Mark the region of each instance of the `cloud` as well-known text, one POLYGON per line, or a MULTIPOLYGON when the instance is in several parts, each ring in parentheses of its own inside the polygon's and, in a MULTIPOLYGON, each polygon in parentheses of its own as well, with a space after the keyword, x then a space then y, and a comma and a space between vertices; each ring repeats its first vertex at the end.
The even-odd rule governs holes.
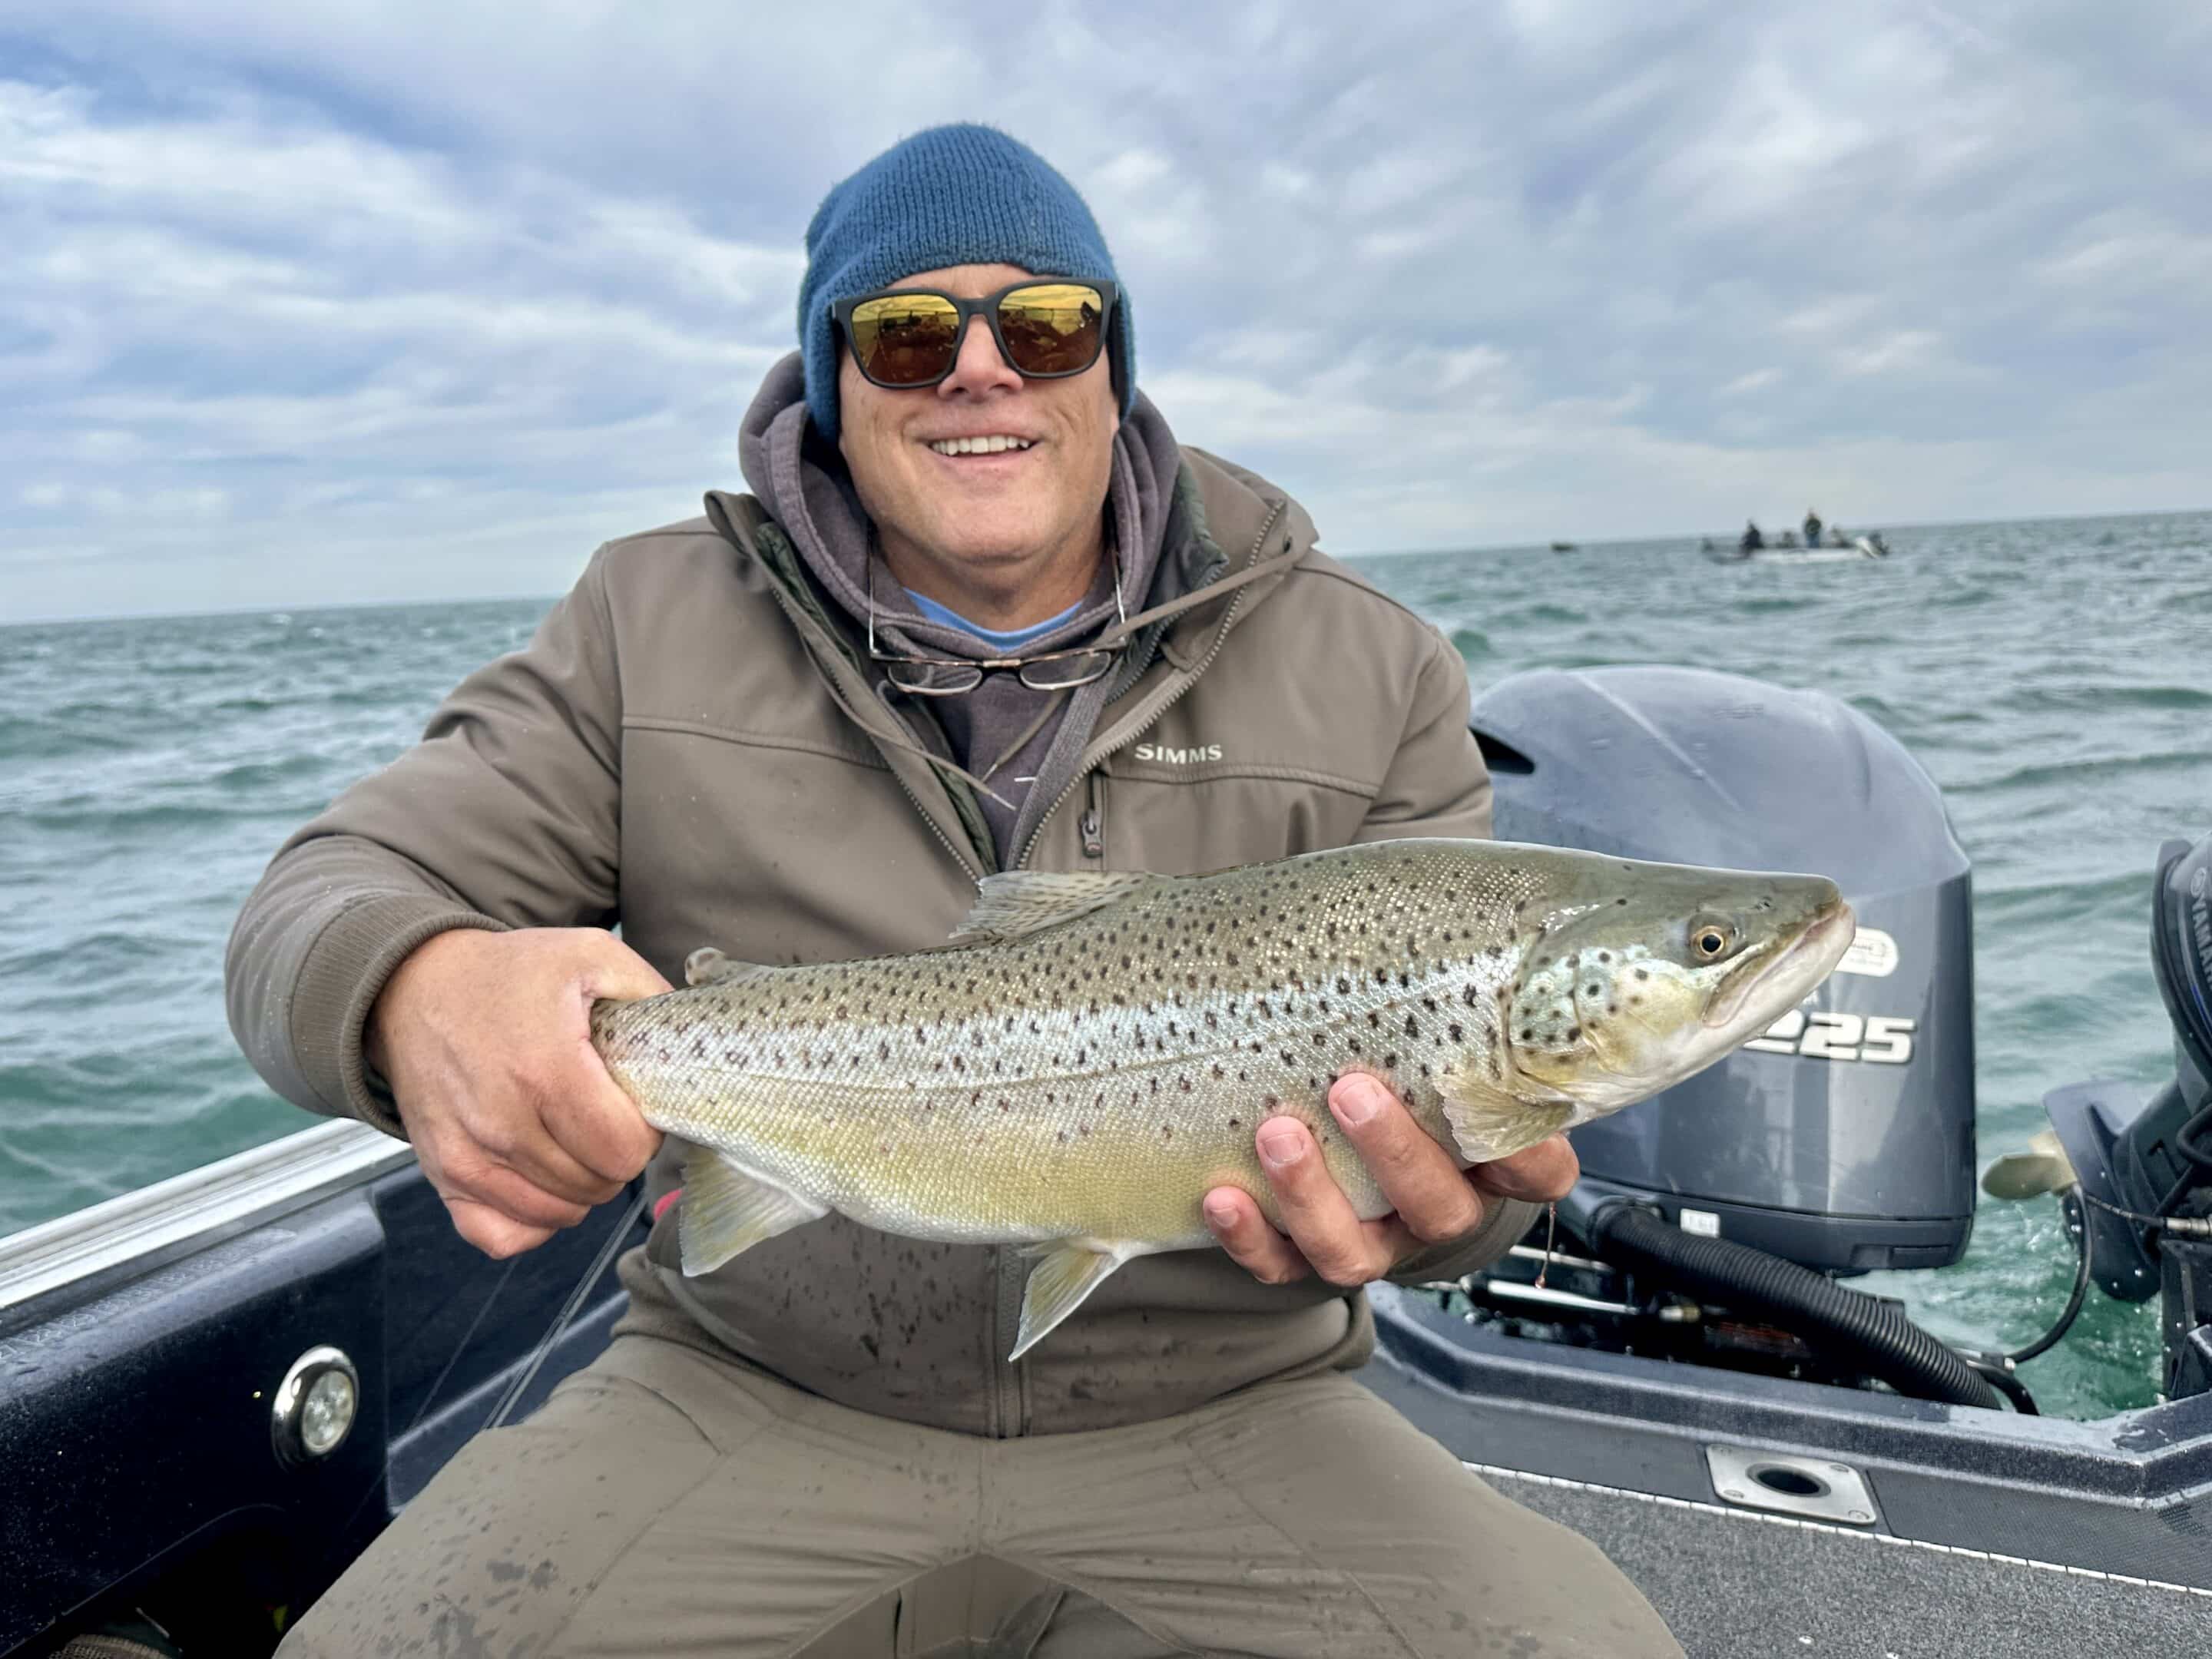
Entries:
POLYGON ((1113 242, 1138 324, 1142 381, 1182 435, 1277 476, 1346 552, 1697 530, 1820 500, 1848 523, 2199 505, 2212 498, 2212 125, 2189 66, 2212 47, 2212 16, 2185 7, 2084 15, 2065 3, 1607 9, 1540 0, 1493 9, 1420 3, 1340 14, 1291 5, 947 8, 932 29, 875 0, 817 15, 311 0, 249 15, 179 0, 55 0, 14 9, 0 52, 0 616, 557 589, 599 538, 694 512, 702 488, 733 484, 736 423, 763 370, 790 345, 804 225, 827 185, 903 132, 945 118, 994 119, 1038 145, 1086 191, 1113 242))

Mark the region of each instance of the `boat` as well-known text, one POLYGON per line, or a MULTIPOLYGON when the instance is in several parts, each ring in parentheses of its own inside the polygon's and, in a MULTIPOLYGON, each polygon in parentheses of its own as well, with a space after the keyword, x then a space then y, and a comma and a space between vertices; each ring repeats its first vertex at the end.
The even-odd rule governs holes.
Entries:
POLYGON ((1816 546, 1801 544, 1794 532, 1784 532, 1777 541, 1755 549, 1744 549, 1740 543, 1721 544, 1710 538, 1700 538, 1699 552, 1723 563, 1753 562, 1782 564, 1850 562, 1891 556, 1891 551, 1881 532, 1826 537, 1816 546))
POLYGON ((1565 552, 1577 550, 1577 544, 1569 541, 1553 540, 1548 544, 1552 552, 1565 552))
MULTIPOLYGON (((1652 1102, 1576 1132, 1583 1176, 1572 1195, 1494 1268, 1446 1285, 1372 1291, 1380 1344, 1360 1378, 1503 1492, 1592 1538, 1640 1586, 1692 1655, 2192 1652, 2212 1633, 2212 838, 2168 844, 2154 870, 2154 969, 2175 1030, 2175 1080, 2153 1095, 2100 1080, 2054 1089, 2050 1141, 1991 1166, 1990 1191, 2059 1208, 2079 1255, 2075 1295, 2045 1339, 2056 1344, 2088 1291, 2165 1301, 2160 1402, 2087 1423, 2038 1416, 2013 1357, 1957 1353, 1847 1281, 1857 1272, 1943 1266, 1965 1250, 1975 1198, 1970 872, 1934 784, 1899 743, 1839 700, 1699 669, 1626 666, 1516 674, 1475 700, 1471 726, 1492 767, 1500 836, 1679 861, 1828 870, 1856 905, 1862 928, 1842 970, 1751 1045, 1652 1102)), ((512 1262, 492 1262, 459 1239, 405 1146, 358 1124, 334 1121, 0 1241, 0 1444, 9 1499, 0 1535, 0 1655, 47 1654, 100 1632, 99 1654, 261 1654, 474 1432, 525 1414, 603 1346, 623 1301, 610 1263, 645 1231, 635 1193, 512 1262)))

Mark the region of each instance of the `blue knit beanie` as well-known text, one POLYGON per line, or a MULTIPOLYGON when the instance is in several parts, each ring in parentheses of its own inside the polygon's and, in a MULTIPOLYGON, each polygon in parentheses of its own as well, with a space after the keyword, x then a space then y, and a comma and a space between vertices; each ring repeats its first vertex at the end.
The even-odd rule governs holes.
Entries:
MULTIPOLYGON (((925 130, 902 141, 830 190, 805 234, 809 261, 798 300, 808 410, 818 431, 834 443, 840 431, 835 301, 878 290, 917 272, 961 264, 1007 263, 1037 274, 1120 282, 1097 222, 1073 185, 1031 149, 994 128, 957 123, 925 130)), ((1135 393, 1133 333, 1127 292, 1115 307, 1108 345, 1122 416, 1130 414, 1135 393)))

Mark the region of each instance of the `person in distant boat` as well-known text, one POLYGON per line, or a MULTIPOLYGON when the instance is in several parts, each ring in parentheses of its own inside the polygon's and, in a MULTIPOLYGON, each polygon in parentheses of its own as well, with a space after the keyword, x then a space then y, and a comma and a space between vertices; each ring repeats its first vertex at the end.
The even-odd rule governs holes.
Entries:
MULTIPOLYGON (((1015 1250, 919 1242, 826 1216, 689 1279, 677 1269, 683 1146, 650 1132, 586 1040, 592 1001, 657 994, 695 946, 782 964, 941 945, 992 871, 1192 872, 1358 842, 1488 834, 1491 801, 1460 657, 1437 630, 1320 553, 1305 510, 1267 479, 1182 443, 1138 386, 1130 302, 1091 214, 1059 173, 1001 132, 958 125, 908 137, 830 190, 808 229, 797 350, 769 370, 739 434, 746 494, 708 492, 703 516, 606 544, 523 652, 484 666, 452 693, 415 749, 347 792, 282 848, 239 917, 227 963, 230 1016, 246 1054, 285 1097, 409 1138, 461 1234, 495 1257, 531 1249, 644 1176, 655 1224, 619 1267, 630 1302, 611 1346, 525 1424, 471 1441, 286 1637, 283 1655, 703 1650, 759 1656, 989 1652, 1056 1659, 1217 1652, 1398 1656, 1538 1645, 1552 1655, 1680 1655, 1649 1604, 1588 1542, 1500 1497, 1345 1373, 1372 1349, 1365 1283, 1451 1278, 1500 1257, 1577 1171, 1563 1139, 1464 1172, 1375 1076, 1336 1079, 1330 1109, 1397 1206, 1382 1222, 1358 1221, 1305 1126, 1255 1099, 1249 1123, 1286 1224, 1279 1233, 1240 1188, 1217 1188, 1203 1207, 1224 1248, 1134 1261, 1018 1364, 1001 1359, 1027 1264, 1015 1250)), ((1235 285, 1214 296, 1224 327, 1237 323, 1235 285)))
POLYGON ((1748 521, 1739 542, 1740 551, 1748 553, 1760 550, 1765 545, 1762 532, 1755 521, 1748 521))
POLYGON ((1808 548, 1816 548, 1821 545, 1823 522, 1816 511, 1808 508, 1802 525, 1804 545, 1808 548))

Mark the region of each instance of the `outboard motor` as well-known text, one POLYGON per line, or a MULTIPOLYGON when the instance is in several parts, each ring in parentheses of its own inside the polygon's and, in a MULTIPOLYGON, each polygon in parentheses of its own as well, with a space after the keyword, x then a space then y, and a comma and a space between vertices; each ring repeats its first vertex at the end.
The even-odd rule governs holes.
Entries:
POLYGON ((1561 1215, 1571 1225, 1611 1199, 1632 1198, 1687 1233, 1734 1241, 1827 1273, 1948 1265, 1963 1255, 1972 1222, 1975 1162, 1970 871, 1934 784, 1899 742, 1837 698, 1697 668, 1627 666, 1522 672, 1490 687, 1474 704, 1471 723, 1492 773, 1496 836, 1673 863, 1821 873, 1835 880, 1859 917, 1859 935, 1834 975, 1758 1040, 1652 1101, 1575 1131, 1584 1178, 1561 1215))
POLYGON ((2162 1295, 2166 1398, 2212 1392, 2212 835, 2194 843, 2171 840, 2158 851, 2152 894, 2151 950, 2154 975, 2174 1029, 2176 1078, 2146 1100, 2128 1083, 2098 1081, 2062 1087, 2045 1097, 2055 1134, 2039 1135, 2030 1151, 1997 1160, 1984 1183, 1995 1196, 2021 1199, 2050 1191, 2062 1194, 2081 1256, 2080 1279, 2069 1317, 2091 1276, 2111 1297, 2131 1302, 2162 1295))

